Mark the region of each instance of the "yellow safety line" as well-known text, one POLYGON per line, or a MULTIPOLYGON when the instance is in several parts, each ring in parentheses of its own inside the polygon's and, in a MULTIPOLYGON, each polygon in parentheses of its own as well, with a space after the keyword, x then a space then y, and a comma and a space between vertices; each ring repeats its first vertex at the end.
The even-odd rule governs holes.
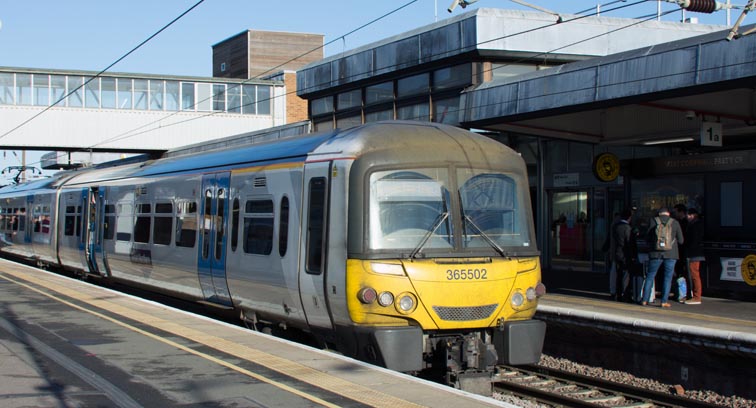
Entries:
POLYGON ((61 294, 149 325, 243 359, 259 364, 288 376, 350 399, 376 407, 394 408, 398 406, 405 407, 422 407, 422 406, 353 383, 330 375, 306 366, 205 333, 190 329, 175 323, 102 300, 97 299, 80 292, 58 286, 51 287, 44 280, 28 275, 19 276, 17 272, 1 271, 0 277, 74 308, 91 314, 153 339, 164 343, 277 387, 322 405, 332 407, 338 406, 281 383, 222 360, 145 331, 92 310, 87 309, 36 288, 2 275, 8 273, 20 279, 26 280, 61 294))

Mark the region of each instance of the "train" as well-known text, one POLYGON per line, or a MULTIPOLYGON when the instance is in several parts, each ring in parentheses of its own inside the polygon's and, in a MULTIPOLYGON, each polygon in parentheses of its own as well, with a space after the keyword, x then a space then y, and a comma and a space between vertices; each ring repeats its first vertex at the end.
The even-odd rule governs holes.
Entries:
POLYGON ((256 330, 297 330, 316 340, 317 344, 358 359, 401 372, 441 371, 449 383, 457 385, 491 374, 497 364, 533 364, 540 359, 546 325, 534 317, 539 298, 545 294, 535 236, 526 169, 523 159, 512 149, 488 137, 448 125, 407 121, 389 121, 301 136, 180 153, 170 151, 156 158, 128 159, 57 173, 52 177, 0 188, 0 251, 2 255, 68 271, 84 277, 157 292, 235 314, 256 330))

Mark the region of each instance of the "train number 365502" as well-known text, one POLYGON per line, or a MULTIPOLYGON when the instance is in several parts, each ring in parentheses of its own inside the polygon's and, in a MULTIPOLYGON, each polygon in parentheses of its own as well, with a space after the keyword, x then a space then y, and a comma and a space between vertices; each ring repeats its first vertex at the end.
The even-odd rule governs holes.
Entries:
POLYGON ((456 269, 452 270, 450 269, 446 271, 446 280, 483 280, 487 279, 487 269, 456 269))

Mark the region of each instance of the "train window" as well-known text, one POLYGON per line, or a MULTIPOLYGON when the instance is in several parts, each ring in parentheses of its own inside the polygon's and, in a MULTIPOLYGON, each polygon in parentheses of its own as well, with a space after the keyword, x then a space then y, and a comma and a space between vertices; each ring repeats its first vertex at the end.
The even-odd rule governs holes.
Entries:
POLYGON ((176 246, 192 248, 195 246, 197 231, 197 202, 191 202, 183 201, 176 203, 176 246))
POLYGON ((239 199, 235 198, 233 201, 232 210, 232 219, 231 242, 231 250, 235 252, 237 248, 238 244, 238 236, 240 213, 240 206, 239 199))
POLYGON ((519 213, 521 207, 518 202, 521 198, 518 193, 516 180, 507 175, 494 173, 486 170, 466 169, 460 169, 457 173, 460 184, 459 194, 463 219, 463 245, 468 248, 491 248, 491 240, 501 247, 524 246, 530 246, 529 231, 524 221, 525 217, 519 213))
POLYGON ((272 200, 250 200, 245 203, 244 226, 244 236, 243 249, 245 253, 264 255, 269 255, 272 251, 274 220, 274 216, 273 212, 274 206, 272 200))
POLYGON ((133 228, 134 224, 133 219, 133 206, 129 203, 117 203, 116 230, 116 240, 128 242, 131 241, 133 228))
POLYGON ((76 222, 75 220, 76 228, 76 236, 79 237, 81 236, 82 224, 83 220, 82 213, 82 207, 77 205, 76 210, 77 208, 76 215, 76 222))
POLYGON ((309 204, 307 216, 308 227, 307 232, 306 272, 312 274, 319 274, 322 272, 323 250, 323 234, 325 218, 326 181, 324 177, 312 178, 309 183, 309 204))
POLYGON ((370 248, 378 250, 395 249, 402 249, 419 252, 423 249, 447 249, 453 247, 452 227, 451 200, 448 188, 450 181, 448 171, 444 168, 419 168, 412 171, 385 171, 373 173, 370 177, 370 197, 369 206, 370 225, 369 230, 370 248))
POLYGON ((115 206, 106 204, 104 210, 105 212, 103 230, 103 239, 108 240, 113 240, 115 231, 115 206))
POLYGON ((64 236, 73 236, 76 223, 76 217, 75 206, 66 206, 66 213, 64 221, 64 236))
POLYGON ((172 203, 156 203, 155 208, 153 236, 153 244, 162 245, 170 245, 171 241, 171 236, 173 228, 173 207, 172 203))
POLYGON ((287 195, 281 198, 280 208, 279 231, 279 254, 282 258, 286 255, 288 243, 289 210, 289 201, 287 195))
POLYGON ((223 253, 223 248, 225 237, 226 216, 225 212, 226 198, 226 190, 222 188, 218 188, 217 205, 217 214, 215 226, 216 232, 215 248, 214 252, 216 260, 221 260, 223 253))
POLYGON ((18 226, 17 224, 18 231, 24 231, 26 230, 25 225, 26 227, 26 210, 25 208, 21 208, 19 212, 18 219, 18 226))
POLYGON ((204 219, 202 222, 202 259, 204 260, 208 259, 209 255, 210 245, 210 228, 212 221, 212 200, 213 194, 211 189, 205 189, 204 206, 204 219))
POLYGON ((140 214, 136 217, 136 221, 134 225, 134 242, 145 243, 149 243, 151 228, 151 218, 149 213, 151 208, 150 204, 137 204, 137 213, 140 214))
POLYGON ((155 206, 155 213, 165 213, 172 214, 173 210, 173 206, 172 203, 156 203, 155 206))

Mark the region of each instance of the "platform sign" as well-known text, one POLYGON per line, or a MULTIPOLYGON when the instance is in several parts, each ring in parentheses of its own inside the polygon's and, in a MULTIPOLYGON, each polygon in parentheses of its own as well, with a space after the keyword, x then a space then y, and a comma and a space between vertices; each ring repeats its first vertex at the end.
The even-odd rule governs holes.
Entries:
POLYGON ((703 121, 701 125, 700 136, 700 144, 703 146, 711 146, 722 147, 722 124, 717 122, 703 121))
POLYGON ((730 281, 736 281, 743 282, 742 268, 743 258, 726 258, 722 257, 720 259, 722 270, 720 278, 721 280, 730 281))

